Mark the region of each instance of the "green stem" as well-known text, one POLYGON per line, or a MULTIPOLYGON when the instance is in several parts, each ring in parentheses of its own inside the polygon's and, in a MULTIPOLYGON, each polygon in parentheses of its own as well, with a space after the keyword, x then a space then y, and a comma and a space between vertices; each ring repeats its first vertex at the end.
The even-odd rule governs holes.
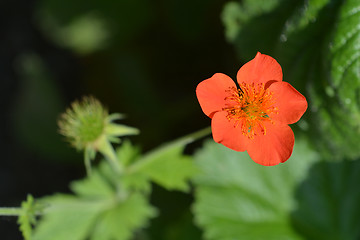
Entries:
POLYGON ((10 207, 1 207, 0 210, 0 215, 3 216, 18 216, 22 214, 23 213, 23 209, 22 208, 10 207))
POLYGON ((104 137, 100 140, 98 147, 99 152, 101 152, 109 162, 112 167, 116 173, 121 174, 123 170, 123 166, 121 164, 118 160, 117 156, 110 142, 104 137))
POLYGON ((140 160, 136 162, 127 169, 129 173, 138 171, 140 169, 153 161, 153 159, 157 159, 154 156, 158 155, 156 154, 161 154, 161 152, 165 151, 169 148, 175 147, 177 145, 182 145, 184 146, 190 143, 208 135, 211 133, 211 127, 207 127, 207 128, 202 129, 186 136, 180 138, 174 141, 159 147, 147 154, 140 160))
POLYGON ((87 176, 91 176, 92 171, 91 166, 90 151, 89 149, 85 149, 84 154, 84 160, 87 176))

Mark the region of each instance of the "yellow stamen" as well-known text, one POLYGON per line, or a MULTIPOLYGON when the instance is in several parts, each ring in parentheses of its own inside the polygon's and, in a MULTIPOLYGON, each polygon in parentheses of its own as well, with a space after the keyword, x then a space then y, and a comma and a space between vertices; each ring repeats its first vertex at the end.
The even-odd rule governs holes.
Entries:
POLYGON ((226 107, 222 109, 227 112, 227 120, 234 120, 234 127, 241 127, 242 134, 246 136, 250 139, 253 139, 260 132, 264 135, 266 135, 266 128, 264 124, 267 121, 273 123, 270 117, 271 114, 277 114, 277 108, 273 106, 275 102, 273 96, 272 92, 265 88, 264 83, 254 84, 256 83, 249 84, 245 83, 241 83, 239 89, 232 87, 225 91, 229 93, 229 96, 225 98, 226 102, 226 107))

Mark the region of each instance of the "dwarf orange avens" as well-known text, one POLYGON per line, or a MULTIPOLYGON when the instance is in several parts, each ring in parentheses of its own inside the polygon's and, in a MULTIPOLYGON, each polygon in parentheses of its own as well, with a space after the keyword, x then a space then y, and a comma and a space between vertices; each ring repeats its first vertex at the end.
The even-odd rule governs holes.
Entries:
POLYGON ((237 74, 238 88, 232 79, 226 75, 221 73, 216 73, 210 78, 199 83, 196 89, 197 98, 204 113, 212 119, 211 125, 213 137, 216 142, 220 143, 229 148, 238 151, 247 151, 251 158, 257 163, 267 166, 276 165, 289 159, 292 153, 294 142, 294 133, 288 125, 297 122, 307 109, 307 102, 304 96, 300 93, 288 83, 282 81, 282 69, 278 62, 270 56, 262 54, 258 52, 254 59, 242 66, 237 74))

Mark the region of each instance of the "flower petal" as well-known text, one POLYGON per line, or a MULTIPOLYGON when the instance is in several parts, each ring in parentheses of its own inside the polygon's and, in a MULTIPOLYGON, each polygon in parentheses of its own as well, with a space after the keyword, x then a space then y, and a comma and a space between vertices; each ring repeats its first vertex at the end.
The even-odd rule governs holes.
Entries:
POLYGON ((278 110, 278 114, 274 114, 270 116, 272 120, 279 121, 286 124, 291 124, 297 122, 305 112, 308 105, 305 97, 294 88, 290 84, 286 82, 275 82, 270 85, 269 90, 272 92, 276 102, 274 105, 278 110))
POLYGON ((242 134, 240 127, 234 127, 234 121, 229 121, 226 117, 228 112, 222 111, 214 114, 211 125, 212 127, 212 132, 214 141, 220 143, 229 148, 236 151, 245 151, 248 144, 250 140, 242 134))
POLYGON ((224 91, 232 87, 236 87, 235 82, 231 78, 224 74, 220 73, 216 73, 210 78, 203 81, 199 83, 196 89, 196 94, 201 107, 204 113, 211 118, 215 112, 220 111, 225 107, 225 99, 228 95, 226 91, 224 91))
POLYGON ((288 125, 280 123, 270 124, 272 123, 265 123, 266 131, 266 135, 260 135, 256 136, 250 144, 248 144, 247 149, 248 153, 254 162, 266 166, 272 166, 287 161, 291 155, 293 150, 294 142, 294 133, 288 125))
POLYGON ((283 76, 281 67, 277 61, 273 58, 267 55, 258 52, 255 58, 243 65, 240 69, 237 74, 237 80, 239 84, 243 82, 251 84, 252 83, 262 83, 266 84, 269 81, 282 81, 283 76))

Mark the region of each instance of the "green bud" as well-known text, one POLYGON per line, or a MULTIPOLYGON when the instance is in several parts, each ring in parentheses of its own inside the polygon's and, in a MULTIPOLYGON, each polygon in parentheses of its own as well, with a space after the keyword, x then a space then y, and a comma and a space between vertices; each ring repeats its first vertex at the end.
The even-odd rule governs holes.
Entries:
POLYGON ((134 128, 114 123, 112 122, 122 118, 122 114, 113 114, 109 115, 107 111, 98 100, 92 97, 85 97, 80 101, 76 101, 72 103, 70 108, 63 114, 61 116, 58 122, 61 134, 65 136, 72 146, 79 150, 84 150, 90 148, 95 150, 99 150, 97 145, 99 140, 103 141, 105 139, 112 142, 117 142, 121 141, 116 137, 128 135, 138 134, 138 130, 134 128))
POLYGON ((108 113, 106 109, 104 109, 100 102, 96 99, 92 97, 85 97, 80 101, 76 101, 72 103, 71 107, 67 109, 65 113, 61 115, 60 119, 58 123, 60 129, 60 133, 65 136, 70 143, 78 150, 83 150, 90 145, 93 145, 96 140, 101 136, 104 130, 106 120, 108 116, 108 113))
POLYGON ((96 152, 100 152, 109 162, 116 173, 120 174, 122 171, 122 164, 117 157, 113 148, 111 142, 119 143, 120 141, 119 137, 121 136, 138 134, 140 132, 135 128, 134 128, 112 122, 123 118, 123 115, 119 114, 113 114, 109 115, 107 111, 98 100, 92 97, 85 97, 80 101, 75 101, 71 106, 64 114, 62 114, 58 122, 60 133, 66 137, 67 139, 76 149, 84 151, 84 158, 87 174, 91 175, 91 160, 95 159, 96 152))

